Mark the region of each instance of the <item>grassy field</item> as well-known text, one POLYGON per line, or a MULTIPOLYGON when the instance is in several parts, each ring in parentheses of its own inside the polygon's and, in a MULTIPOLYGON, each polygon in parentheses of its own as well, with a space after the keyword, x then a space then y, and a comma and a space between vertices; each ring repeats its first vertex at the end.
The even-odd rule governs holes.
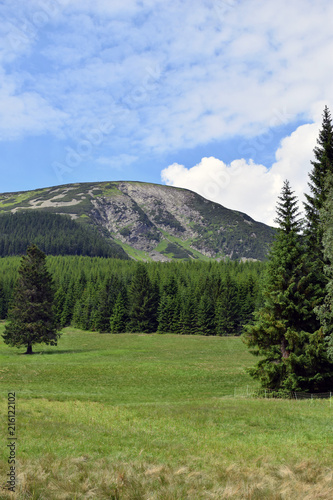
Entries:
MULTIPOLYGON (((327 400, 297 401, 234 398, 234 390, 253 386, 253 382, 243 369, 255 362, 239 338, 225 338, 167 335, 105 335, 66 328, 57 348, 35 346, 35 356, 23 356, 24 349, 17 350, 0 343, 1 431, 0 469, 1 485, 5 483, 8 470, 7 427, 7 393, 15 390, 17 414, 17 493, 14 499, 144 499, 148 500, 209 499, 331 499, 333 495, 333 408, 327 400)), ((12 498, 3 488, 0 492, 0 499, 12 498)))

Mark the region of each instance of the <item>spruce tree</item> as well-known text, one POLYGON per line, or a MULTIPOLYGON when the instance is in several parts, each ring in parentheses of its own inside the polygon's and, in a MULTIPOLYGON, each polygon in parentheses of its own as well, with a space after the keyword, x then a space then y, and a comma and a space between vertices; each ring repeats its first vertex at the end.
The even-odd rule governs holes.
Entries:
POLYGON ((324 299, 322 303, 317 309, 318 316, 325 339, 328 343, 328 357, 333 363, 333 176, 331 173, 327 179, 327 190, 328 194, 320 213, 320 220, 322 225, 323 237, 323 253, 325 261, 324 272, 327 280, 324 299))
MULTIPOLYGON (((317 141, 317 145, 314 149, 315 160, 311 161, 313 168, 309 175, 310 179, 309 186, 312 194, 305 194, 307 200, 304 204, 306 215, 306 234, 308 238, 309 247, 319 253, 322 249, 322 232, 320 218, 320 210, 322 209, 327 197, 327 175, 333 173, 333 132, 332 121, 329 109, 325 106, 323 114, 322 126, 317 141)), ((321 252, 318 257, 322 257, 321 252)))
POLYGON ((220 295, 217 300, 216 307, 216 331, 217 335, 233 335, 237 333, 238 319, 240 311, 240 305, 237 300, 237 288, 236 284, 228 272, 222 284, 222 287, 220 295))
POLYGON ((132 281, 129 288, 130 318, 130 322, 129 327, 131 332, 146 332, 144 333, 156 332, 157 328, 158 290, 156 285, 153 285, 148 275, 146 265, 142 263, 138 263, 135 270, 132 281))
POLYGON ((119 292, 113 310, 112 314, 110 318, 110 329, 111 333, 124 333, 126 330, 127 314, 124 300, 121 292, 119 292))
POLYGON ((216 331, 215 326, 215 317, 214 306, 213 302, 211 298, 207 292, 205 292, 200 299, 198 304, 197 315, 198 333, 202 335, 215 335, 216 331))
POLYGON ((171 332, 171 327, 174 307, 173 309, 173 298, 165 293, 163 293, 159 302, 158 309, 158 324, 157 333, 167 333, 171 332))
POLYGON ((27 255, 23 256, 21 262, 18 272, 19 276, 14 292, 12 304, 8 314, 8 322, 6 325, 3 337, 6 344, 17 347, 26 346, 27 349, 26 354, 32 354, 32 347, 34 344, 44 343, 48 345, 57 345, 57 341, 60 335, 57 331, 55 317, 53 308, 54 292, 52 284, 52 278, 47 269, 46 262, 46 256, 37 246, 33 245, 27 249, 27 255))
POLYGON ((252 350, 253 354, 263 357, 250 371, 251 375, 259 380, 264 387, 276 389, 321 391, 328 388, 333 381, 333 370, 327 358, 322 333, 316 330, 317 323, 313 315, 312 292, 313 278, 307 268, 307 258, 304 253, 304 245, 299 233, 302 227, 296 199, 287 180, 279 198, 276 221, 279 226, 269 257, 263 294, 265 304, 256 312, 254 323, 245 327, 245 341, 252 350))
POLYGON ((0 319, 5 319, 7 311, 7 303, 5 294, 2 282, 0 280, 0 319))
MULTIPOLYGON (((305 195, 307 200, 304 204, 306 218, 306 222, 304 234, 306 243, 306 250, 309 267, 312 277, 312 299, 313 309, 320 306, 324 298, 325 290, 327 279, 324 272, 323 226, 320 217, 320 213, 324 206, 327 196, 327 177, 333 173, 333 134, 332 121, 329 109, 325 106, 323 117, 322 125, 314 152, 315 159, 311 163, 313 168, 309 175, 310 179, 309 185, 311 193, 305 195)), ((320 326, 320 322, 317 319, 317 330, 320 326)))
POLYGON ((179 325, 179 332, 183 335, 193 335, 198 333, 197 316, 197 297, 192 288, 188 287, 183 291, 181 298, 182 298, 180 314, 179 325))

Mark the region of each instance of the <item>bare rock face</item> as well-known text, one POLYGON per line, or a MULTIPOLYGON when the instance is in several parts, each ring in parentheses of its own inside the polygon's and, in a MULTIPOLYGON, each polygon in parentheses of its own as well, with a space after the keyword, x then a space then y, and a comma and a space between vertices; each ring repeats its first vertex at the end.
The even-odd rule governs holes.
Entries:
POLYGON ((94 221, 105 226, 113 237, 137 250, 147 252, 152 260, 163 260, 171 258, 197 258, 197 254, 210 258, 247 258, 262 259, 267 251, 274 231, 267 226, 256 222, 244 214, 229 210, 215 203, 211 202, 188 190, 153 184, 134 182, 118 182, 113 184, 118 190, 118 194, 108 198, 98 196, 92 201, 94 208, 92 213, 94 221), (259 231, 259 245, 253 245, 253 239, 257 239, 256 226, 259 231))
POLYGON ((247 260, 252 259, 262 260, 266 256, 275 231, 268 226, 255 221, 245 214, 224 207, 216 203, 207 200, 195 193, 188 190, 155 184, 119 181, 99 183, 79 183, 27 192, 0 194, 0 212, 39 209, 69 215, 79 223, 87 223, 97 225, 103 235, 118 242, 130 256, 147 260, 196 259, 212 258, 220 260, 226 258, 247 260))

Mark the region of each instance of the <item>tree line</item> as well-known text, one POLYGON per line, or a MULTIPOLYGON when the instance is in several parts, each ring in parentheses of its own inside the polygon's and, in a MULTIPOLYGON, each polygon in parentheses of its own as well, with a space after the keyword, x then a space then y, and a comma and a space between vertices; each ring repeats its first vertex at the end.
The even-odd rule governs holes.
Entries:
MULTIPOLYGON (((242 327, 250 318, 260 299, 260 277, 265 265, 260 262, 176 262, 162 263, 158 262, 142 263, 95 257, 71 256, 48 256, 46 260, 49 271, 53 277, 54 287, 54 306, 56 322, 59 328, 71 325, 86 330, 117 333, 126 332, 150 332, 213 335, 240 334, 242 327)), ((16 281, 21 258, 13 257, 0 259, 0 317, 6 319, 16 281)))

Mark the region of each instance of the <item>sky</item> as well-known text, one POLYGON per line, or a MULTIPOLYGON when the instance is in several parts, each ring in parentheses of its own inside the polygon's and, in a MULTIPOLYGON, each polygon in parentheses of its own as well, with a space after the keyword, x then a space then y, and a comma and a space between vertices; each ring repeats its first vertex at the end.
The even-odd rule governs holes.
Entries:
POLYGON ((325 105, 333 109, 333 33, 332 29, 333 3, 329 0, 190 0, 1 0, 0 5, 0 180, 0 192, 14 192, 76 182, 134 180, 187 188, 226 207, 246 213, 258 221, 273 225, 276 203, 284 181, 288 179, 301 203, 308 188, 308 176, 325 105))

